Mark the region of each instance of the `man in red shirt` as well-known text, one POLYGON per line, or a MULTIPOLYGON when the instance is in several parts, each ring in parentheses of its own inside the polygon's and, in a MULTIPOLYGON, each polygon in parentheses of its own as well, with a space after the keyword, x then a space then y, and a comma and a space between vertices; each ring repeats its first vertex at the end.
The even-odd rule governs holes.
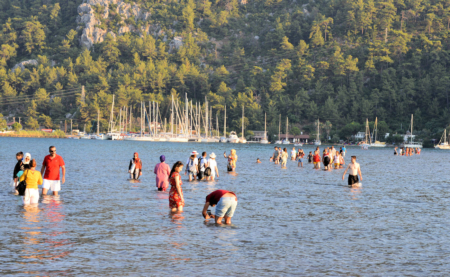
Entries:
POLYGON ((203 209, 202 214, 207 221, 210 218, 214 218, 216 224, 222 224, 222 219, 224 218, 226 224, 231 224, 231 218, 233 217, 237 204, 237 198, 234 192, 223 190, 217 190, 209 194, 206 198, 206 202, 203 209), (208 206, 216 207, 215 211, 215 215, 208 214, 208 206))
POLYGON ((54 146, 50 146, 49 150, 50 154, 45 157, 42 165, 41 172, 43 176, 43 186, 42 195, 46 195, 49 189, 51 189, 54 195, 58 195, 58 191, 60 191, 60 168, 62 168, 62 184, 66 183, 65 182, 65 165, 64 161, 61 156, 56 154, 56 149, 54 146), (45 169, 45 174, 43 173, 45 169))

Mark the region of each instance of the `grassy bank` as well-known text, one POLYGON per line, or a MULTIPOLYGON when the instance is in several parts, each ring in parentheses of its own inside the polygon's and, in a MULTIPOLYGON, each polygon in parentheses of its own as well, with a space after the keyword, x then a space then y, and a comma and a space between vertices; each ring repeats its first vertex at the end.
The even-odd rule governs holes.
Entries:
POLYGON ((0 136, 5 137, 20 137, 41 138, 66 138, 66 136, 64 132, 60 130, 55 130, 54 132, 50 133, 45 132, 41 131, 36 131, 20 130, 22 131, 18 131, 9 133, 1 133, 0 131, 0 136))

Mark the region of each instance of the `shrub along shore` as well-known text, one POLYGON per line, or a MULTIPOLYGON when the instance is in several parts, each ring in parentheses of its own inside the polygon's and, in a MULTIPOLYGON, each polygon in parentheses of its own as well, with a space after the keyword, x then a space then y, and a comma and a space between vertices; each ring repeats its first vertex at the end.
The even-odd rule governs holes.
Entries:
POLYGON ((32 131, 20 130, 22 131, 8 132, 3 132, 5 133, 0 132, 0 136, 7 137, 21 137, 40 138, 66 138, 66 136, 64 132, 60 130, 55 130, 54 132, 50 133, 42 131, 32 131))

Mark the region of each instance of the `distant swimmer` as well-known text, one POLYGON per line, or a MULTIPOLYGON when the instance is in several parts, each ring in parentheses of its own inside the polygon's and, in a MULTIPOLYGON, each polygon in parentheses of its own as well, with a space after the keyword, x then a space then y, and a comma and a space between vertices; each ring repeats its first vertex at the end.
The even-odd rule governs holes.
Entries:
POLYGON ((156 186, 159 192, 160 191, 166 191, 169 185, 169 175, 171 170, 169 165, 165 163, 165 156, 161 154, 160 159, 160 163, 157 164, 154 169, 154 174, 156 174, 156 186))
POLYGON ((342 177, 342 180, 344 180, 346 174, 349 169, 348 184, 350 186, 354 186, 352 185, 358 186, 360 185, 358 177, 358 173, 362 181, 363 180, 362 175, 360 168, 360 164, 356 162, 356 156, 352 156, 351 159, 351 161, 345 170, 342 177))
POLYGON ((136 180, 140 179, 139 178, 142 174, 142 162, 137 152, 135 152, 133 158, 130 160, 129 167, 130 178, 136 180))
POLYGON ((208 195, 202 212, 203 217, 207 220, 211 218, 215 219, 215 224, 222 224, 222 220, 225 219, 225 224, 231 224, 231 219, 235 212, 237 205, 237 197, 234 192, 229 191, 225 190, 216 190, 208 195), (216 206, 215 211, 215 215, 212 215, 209 210, 208 211, 209 206, 216 206))
POLYGON ((281 166, 282 168, 286 168, 286 167, 288 156, 287 148, 284 148, 282 153, 281 154, 281 166))
POLYGON ((169 176, 169 181, 171 185, 171 188, 169 192, 169 205, 171 209, 172 212, 182 212, 185 204, 184 195, 182 189, 182 182, 180 174, 183 168, 183 164, 181 161, 177 161, 173 166, 169 176))
POLYGON ((259 158, 258 157, 256 163, 261 163, 261 162, 259 158))

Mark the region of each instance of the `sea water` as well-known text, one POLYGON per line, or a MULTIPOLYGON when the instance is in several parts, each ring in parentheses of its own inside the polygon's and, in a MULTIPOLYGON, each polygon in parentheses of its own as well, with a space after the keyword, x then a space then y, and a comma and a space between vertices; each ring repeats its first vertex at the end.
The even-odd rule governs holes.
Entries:
MULTIPOLYGON (((314 170, 308 162, 300 169, 295 162, 289 161, 285 170, 268 161, 274 150, 272 145, 205 144, 188 143, 15 138, 0 138, 0 174, 2 182, 0 193, 0 272, 4 275, 88 275, 201 276, 207 274, 222 276, 353 275, 444 275, 449 273, 450 240, 449 193, 449 152, 424 149, 421 154, 410 157, 393 156, 393 148, 362 150, 356 147, 347 147, 346 164, 350 162, 350 155, 356 155, 362 170, 363 179, 361 188, 349 188, 342 179, 343 169, 330 171, 314 170), (40 199, 38 206, 22 206, 20 197, 12 195, 10 185, 17 151, 30 152, 40 167, 50 145, 56 146, 58 154, 64 158, 67 170, 66 181, 58 198, 50 195, 40 199), (187 182, 187 176, 182 175, 185 205, 183 214, 170 214, 168 204, 168 192, 156 192, 154 168, 162 154, 170 166, 179 159, 185 163, 193 149, 199 152, 216 153, 220 176, 216 182, 187 182), (231 226, 217 226, 211 222, 205 223, 201 214, 206 195, 217 189, 233 190, 238 198, 238 206, 231 226), (143 173, 140 182, 129 181, 128 166, 134 152, 138 152, 143 162, 143 173), (238 157, 236 175, 227 174, 223 153, 236 148, 238 157), (262 164, 256 164, 256 158, 261 158, 262 164)), ((306 155, 316 147, 304 146, 306 155)))

